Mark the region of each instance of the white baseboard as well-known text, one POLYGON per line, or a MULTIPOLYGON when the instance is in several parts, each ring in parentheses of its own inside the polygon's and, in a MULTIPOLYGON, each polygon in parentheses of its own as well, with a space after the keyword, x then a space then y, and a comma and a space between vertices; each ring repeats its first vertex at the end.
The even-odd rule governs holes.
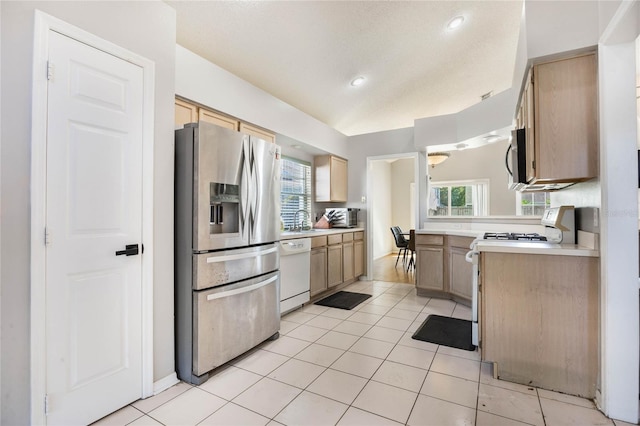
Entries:
POLYGON ((153 395, 156 395, 176 384, 180 382, 179 381, 175 372, 174 372, 169 375, 159 380, 154 382, 153 387, 153 395))
POLYGON ((377 260, 383 258, 392 254, 396 254, 399 252, 397 251, 390 251, 382 255, 376 257, 372 260, 377 260))

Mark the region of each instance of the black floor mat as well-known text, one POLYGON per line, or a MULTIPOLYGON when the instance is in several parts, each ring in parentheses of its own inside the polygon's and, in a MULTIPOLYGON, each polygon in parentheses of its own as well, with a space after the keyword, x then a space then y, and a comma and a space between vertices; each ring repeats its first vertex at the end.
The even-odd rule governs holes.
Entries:
POLYGON ((412 337, 414 339, 456 348, 469 351, 474 351, 476 346, 472 344, 472 338, 471 321, 455 318, 436 315, 429 315, 412 337))
POLYGON ((367 294, 349 292, 345 291, 340 291, 319 301, 314 304, 319 305, 326 306, 341 309, 350 310, 357 306, 365 300, 371 297, 371 295, 367 294))

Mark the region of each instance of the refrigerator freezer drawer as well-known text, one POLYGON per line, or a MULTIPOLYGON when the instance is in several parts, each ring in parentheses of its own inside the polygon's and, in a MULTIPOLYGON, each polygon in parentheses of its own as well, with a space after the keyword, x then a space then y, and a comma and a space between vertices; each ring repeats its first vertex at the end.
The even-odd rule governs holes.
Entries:
POLYGON ((193 255, 193 290, 201 290, 243 280, 277 270, 279 266, 278 246, 274 243, 261 246, 207 253, 193 255))
POLYGON ((193 297, 194 310, 193 375, 200 376, 249 350, 278 332, 280 326, 279 293, 279 272, 277 271, 259 277, 222 287, 196 292, 193 297))

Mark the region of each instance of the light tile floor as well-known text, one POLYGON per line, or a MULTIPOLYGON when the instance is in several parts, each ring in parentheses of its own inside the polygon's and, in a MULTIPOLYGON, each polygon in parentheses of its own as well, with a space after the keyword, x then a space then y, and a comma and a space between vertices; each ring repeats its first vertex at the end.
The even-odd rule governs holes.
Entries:
POLYGON ((413 333, 430 313, 470 319, 470 309, 451 301, 416 296, 412 284, 361 281, 350 285, 346 290, 372 294, 371 298, 350 311, 309 305, 282 317, 280 339, 265 343, 222 368, 204 384, 196 387, 182 382, 151 398, 140 400, 100 420, 99 425, 307 425, 577 425, 627 425, 607 418, 589 400, 493 379, 490 364, 481 363, 478 352, 464 351, 411 339, 413 333))

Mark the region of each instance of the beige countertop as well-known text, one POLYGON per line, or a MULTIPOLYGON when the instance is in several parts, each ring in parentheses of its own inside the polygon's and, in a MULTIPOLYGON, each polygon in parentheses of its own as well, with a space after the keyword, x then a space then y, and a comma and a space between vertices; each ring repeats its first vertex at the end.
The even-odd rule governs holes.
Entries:
MULTIPOLYGON (((552 255, 577 256, 592 257, 599 257, 599 251, 591 248, 577 245, 563 244, 558 244, 547 242, 507 241, 502 240, 498 241, 494 240, 479 240, 476 247, 479 252, 512 253, 533 254, 552 255)), ((442 230, 416 230, 416 234, 428 234, 461 236, 466 237, 481 238, 486 231, 458 229, 444 229, 442 230)))
POLYGON ((475 238, 484 236, 485 231, 472 230, 464 229, 453 229, 431 230, 424 230, 420 229, 415 231, 417 235, 418 234, 444 235, 450 235, 457 236, 470 237, 475 238))
POLYGON ((329 235, 334 234, 339 234, 343 233, 364 231, 364 228, 332 228, 328 229, 316 229, 301 231, 282 231, 279 239, 284 240, 300 238, 308 238, 312 237, 329 235))

